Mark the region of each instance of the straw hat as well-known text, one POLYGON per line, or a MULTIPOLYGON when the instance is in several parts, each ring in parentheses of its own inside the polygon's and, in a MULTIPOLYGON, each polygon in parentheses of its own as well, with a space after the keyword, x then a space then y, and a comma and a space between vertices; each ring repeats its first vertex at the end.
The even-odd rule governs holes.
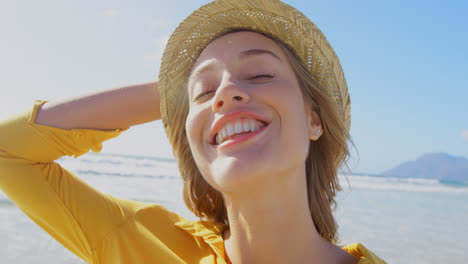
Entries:
POLYGON ((321 89, 325 90, 336 103, 338 112, 342 116, 345 126, 349 132, 350 124, 350 100, 347 86, 341 65, 334 51, 321 31, 304 15, 294 8, 277 0, 216 0, 201 7, 190 15, 178 26, 169 39, 162 58, 159 77, 160 111, 167 135, 171 139, 177 129, 181 128, 180 124, 176 125, 170 122, 181 122, 182 115, 174 116, 176 112, 188 112, 188 99, 186 87, 189 75, 196 60, 204 48, 217 36, 228 31, 243 29, 251 31, 256 31, 279 40, 293 51, 307 68, 321 89))

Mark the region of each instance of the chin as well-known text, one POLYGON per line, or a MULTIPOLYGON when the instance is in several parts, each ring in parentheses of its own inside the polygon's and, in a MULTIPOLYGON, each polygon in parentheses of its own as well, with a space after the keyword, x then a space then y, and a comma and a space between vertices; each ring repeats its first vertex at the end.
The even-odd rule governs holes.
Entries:
POLYGON ((214 162, 210 167, 210 176, 207 180, 214 188, 222 192, 246 189, 247 186, 256 186, 256 182, 263 182, 265 177, 272 174, 272 167, 270 162, 261 162, 257 160, 256 161, 239 159, 234 157, 225 157, 214 162))

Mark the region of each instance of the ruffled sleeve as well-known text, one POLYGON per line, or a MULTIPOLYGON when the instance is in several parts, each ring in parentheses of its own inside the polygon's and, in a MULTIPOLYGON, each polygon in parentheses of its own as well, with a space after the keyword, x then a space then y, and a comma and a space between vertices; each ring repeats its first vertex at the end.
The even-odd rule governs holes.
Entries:
POLYGON ((358 258, 359 258, 359 260, 358 264, 386 264, 386 262, 381 259, 376 255, 360 243, 354 243, 343 247, 343 249, 352 255, 358 258))
POLYGON ((192 236, 201 243, 205 243, 212 249, 216 256, 210 256, 200 261, 200 264, 211 263, 226 264, 224 251, 224 241, 222 235, 223 231, 227 228, 224 224, 219 223, 215 223, 207 221, 195 221, 195 222, 184 219, 180 220, 174 224, 192 236))

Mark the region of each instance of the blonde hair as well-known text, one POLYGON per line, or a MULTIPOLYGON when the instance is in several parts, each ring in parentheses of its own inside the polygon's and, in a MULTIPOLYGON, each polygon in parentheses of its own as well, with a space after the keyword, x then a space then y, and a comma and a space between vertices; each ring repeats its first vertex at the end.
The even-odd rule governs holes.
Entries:
POLYGON ((284 52, 295 73, 301 89, 306 105, 310 107, 320 118, 322 125, 323 133, 319 139, 315 141, 311 140, 309 146, 309 151, 306 160, 306 171, 307 185, 309 208, 316 228, 319 234, 325 239, 331 242, 337 242, 337 237, 336 233, 338 228, 332 212, 336 205, 335 197, 337 192, 341 190, 338 179, 338 169, 344 166, 347 168, 347 164, 350 154, 348 146, 348 141, 353 145, 343 119, 337 109, 335 101, 324 91, 319 87, 304 65, 300 61, 290 50, 278 41, 276 41, 284 52))
MULTIPOLYGON (((281 47, 294 71, 299 82, 306 106, 311 106, 313 111, 321 118, 323 133, 318 140, 310 142, 306 165, 307 188, 309 208, 317 231, 323 238, 333 243, 337 241, 336 233, 337 227, 332 211, 336 205, 335 198, 336 192, 341 190, 337 176, 338 169, 347 162, 349 155, 348 145, 349 133, 340 114, 338 113, 336 104, 330 97, 326 91, 321 90, 307 69, 290 49, 277 39, 266 36, 272 39, 281 47)), ((182 107, 177 108, 174 120, 179 120, 171 124, 173 131, 173 136, 169 138, 179 165, 179 169, 184 183, 183 198, 188 207, 197 217, 229 226, 226 208, 222 194, 207 183, 198 169, 191 152, 185 129, 185 124, 188 113, 187 96, 185 92, 179 99, 182 107)), ((215 39, 227 34, 244 30, 231 30, 216 37, 215 39)))

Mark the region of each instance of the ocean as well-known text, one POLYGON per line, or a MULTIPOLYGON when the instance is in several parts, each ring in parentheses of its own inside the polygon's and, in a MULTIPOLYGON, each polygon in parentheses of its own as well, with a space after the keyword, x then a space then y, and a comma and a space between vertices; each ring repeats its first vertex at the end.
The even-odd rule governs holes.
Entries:
MULTIPOLYGON (((340 176, 340 182, 344 190, 338 194, 335 216, 339 226, 339 237, 342 245, 359 241, 389 263, 468 263, 468 184, 453 182, 446 183, 431 179, 389 178, 362 175, 340 176)), ((161 204, 167 208, 191 220, 197 219, 185 207, 182 197, 182 184, 175 161, 170 159, 89 153, 79 158, 63 157, 57 161, 64 167, 74 172, 91 185, 103 192, 122 198, 161 204)), ((67 250, 38 227, 28 218, 0 191, 0 264, 57 263, 86 263, 67 250)))

